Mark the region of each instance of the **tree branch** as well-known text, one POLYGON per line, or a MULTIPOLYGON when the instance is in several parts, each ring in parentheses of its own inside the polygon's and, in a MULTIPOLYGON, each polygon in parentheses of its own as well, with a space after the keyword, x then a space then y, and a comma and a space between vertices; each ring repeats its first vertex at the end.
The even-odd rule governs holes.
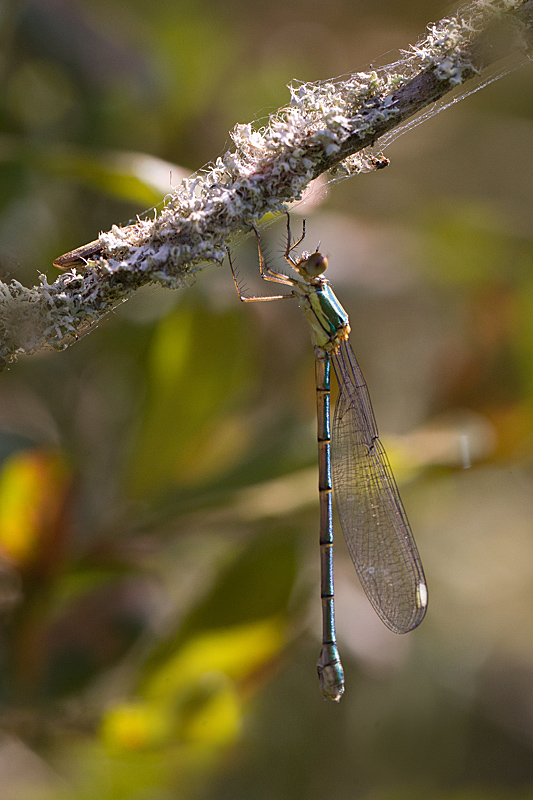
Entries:
POLYGON ((232 134, 236 149, 184 182, 167 198, 160 214, 101 234, 99 239, 57 259, 56 266, 70 269, 50 285, 43 274, 40 285, 29 289, 15 281, 0 285, 0 363, 47 347, 64 348, 87 326, 104 315, 145 283, 158 283, 175 289, 188 283, 206 261, 223 261, 226 242, 240 231, 246 231, 266 213, 283 211, 293 199, 299 199, 310 181, 329 170, 348 175, 385 166, 388 160, 368 154, 365 149, 420 111, 506 56, 530 51, 533 41, 533 0, 475 0, 470 6, 461 8, 456 15, 428 27, 427 36, 403 54, 401 60, 377 71, 353 74, 349 79, 311 84, 294 82, 290 86, 291 104, 270 117, 267 127, 255 131, 251 125, 237 125, 232 134))

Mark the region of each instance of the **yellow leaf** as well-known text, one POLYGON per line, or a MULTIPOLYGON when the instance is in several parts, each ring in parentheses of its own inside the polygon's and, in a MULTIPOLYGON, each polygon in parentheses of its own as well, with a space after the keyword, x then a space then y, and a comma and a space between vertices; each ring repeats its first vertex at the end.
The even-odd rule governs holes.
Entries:
POLYGON ((66 476, 66 467, 58 455, 54 453, 34 450, 16 453, 4 461, 0 477, 0 547, 7 556, 19 564, 23 564, 34 558, 40 542, 56 519, 63 498, 66 476))

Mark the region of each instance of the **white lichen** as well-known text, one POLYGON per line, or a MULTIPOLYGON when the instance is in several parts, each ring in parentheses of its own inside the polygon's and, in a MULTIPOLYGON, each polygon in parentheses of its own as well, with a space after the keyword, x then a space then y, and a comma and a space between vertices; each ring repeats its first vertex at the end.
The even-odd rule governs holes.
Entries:
POLYGON ((364 147, 407 116, 397 97, 415 76, 427 72, 446 85, 442 92, 461 83, 477 70, 469 61, 468 44, 491 20, 522 5, 524 0, 476 0, 456 14, 428 27, 425 37, 401 54, 401 59, 380 69, 355 73, 341 79, 316 83, 291 82, 289 105, 271 116, 264 127, 257 129, 250 124, 236 125, 231 134, 235 148, 181 184, 165 200, 161 212, 124 227, 116 226, 100 235, 101 254, 90 258, 84 268, 65 273, 50 285, 43 275, 39 286, 28 289, 15 282, 0 285, 0 358, 11 359, 20 353, 30 353, 45 347, 65 347, 84 326, 105 314, 144 283, 156 282, 174 289, 190 283, 204 262, 224 260, 227 241, 239 231, 248 230, 268 212, 282 212, 289 202, 300 198, 312 179, 333 166, 338 176, 384 167, 386 160, 365 151, 364 147))

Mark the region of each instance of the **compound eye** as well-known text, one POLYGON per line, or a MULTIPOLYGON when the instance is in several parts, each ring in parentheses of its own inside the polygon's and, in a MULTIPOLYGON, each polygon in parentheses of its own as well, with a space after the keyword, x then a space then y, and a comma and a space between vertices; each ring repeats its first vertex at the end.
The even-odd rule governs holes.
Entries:
POLYGON ((308 275, 312 277, 316 277, 324 273, 328 265, 328 258, 319 252, 315 252, 310 254, 302 265, 308 275))

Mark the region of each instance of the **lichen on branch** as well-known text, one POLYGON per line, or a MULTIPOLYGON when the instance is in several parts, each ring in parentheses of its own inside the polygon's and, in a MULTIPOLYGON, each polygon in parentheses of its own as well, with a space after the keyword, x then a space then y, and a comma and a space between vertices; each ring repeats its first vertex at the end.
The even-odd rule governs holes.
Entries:
POLYGON ((267 213, 284 211, 290 202, 299 198, 312 180, 327 171, 348 175, 383 167, 387 160, 368 152, 388 132, 505 56, 530 51, 533 33, 533 0, 476 0, 453 15, 427 27, 426 36, 402 54, 399 60, 377 70, 355 73, 341 79, 315 83, 293 82, 290 86, 290 103, 271 116, 263 128, 238 124, 231 133, 235 148, 182 183, 165 200, 161 211, 124 227, 114 226, 75 256, 61 259, 62 265, 70 268, 50 285, 43 274, 39 285, 28 289, 15 281, 0 285, 0 363, 47 347, 64 348, 88 325, 103 316, 145 283, 157 283, 174 289, 191 282, 195 273, 209 261, 223 261, 227 244, 238 232, 247 231, 267 213))

